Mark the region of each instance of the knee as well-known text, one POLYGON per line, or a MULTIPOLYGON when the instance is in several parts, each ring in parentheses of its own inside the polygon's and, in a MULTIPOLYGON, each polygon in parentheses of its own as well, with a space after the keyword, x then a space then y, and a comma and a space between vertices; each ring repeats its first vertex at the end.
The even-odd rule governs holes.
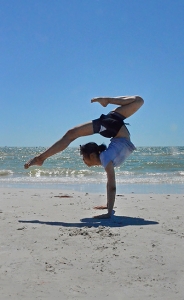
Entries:
POLYGON ((69 129, 66 133, 64 137, 71 142, 77 138, 78 137, 77 130, 76 128, 71 128, 73 129, 69 129))
POLYGON ((144 103, 144 101, 142 97, 138 96, 136 96, 136 97, 137 104, 138 102, 141 107, 144 103))

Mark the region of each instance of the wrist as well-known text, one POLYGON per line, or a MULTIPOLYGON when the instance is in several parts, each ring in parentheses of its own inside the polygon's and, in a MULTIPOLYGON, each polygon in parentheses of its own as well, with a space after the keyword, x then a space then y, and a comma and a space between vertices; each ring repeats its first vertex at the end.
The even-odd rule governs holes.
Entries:
POLYGON ((112 214, 112 209, 110 212, 109 210, 107 214, 110 218, 112 214))

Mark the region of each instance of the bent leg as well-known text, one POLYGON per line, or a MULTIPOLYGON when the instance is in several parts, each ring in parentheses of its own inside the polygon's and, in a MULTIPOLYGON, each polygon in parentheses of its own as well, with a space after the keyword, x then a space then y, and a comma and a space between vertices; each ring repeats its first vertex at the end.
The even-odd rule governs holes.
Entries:
POLYGON ((52 156, 57 153, 62 151, 68 147, 70 143, 79 137, 91 135, 94 133, 93 130, 93 126, 92 122, 90 122, 75 127, 67 131, 65 135, 58 141, 45 151, 41 154, 33 158, 27 162, 24 166, 25 169, 29 168, 31 166, 36 165, 41 166, 46 159, 51 156, 52 156))
POLYGON ((130 117, 132 115, 143 105, 144 101, 140 96, 134 96, 135 100, 131 103, 124 105, 120 106, 114 110, 116 112, 122 115, 126 118, 130 117))

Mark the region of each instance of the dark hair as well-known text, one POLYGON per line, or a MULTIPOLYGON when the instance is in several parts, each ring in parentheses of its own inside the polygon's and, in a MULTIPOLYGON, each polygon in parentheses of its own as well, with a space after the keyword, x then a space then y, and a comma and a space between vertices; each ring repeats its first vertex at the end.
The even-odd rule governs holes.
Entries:
POLYGON ((88 143, 84 145, 80 145, 80 154, 83 155, 87 155, 89 157, 91 153, 95 153, 98 157, 99 155, 99 154, 107 149, 106 145, 105 144, 97 145, 97 144, 93 142, 89 142, 91 143, 88 143))

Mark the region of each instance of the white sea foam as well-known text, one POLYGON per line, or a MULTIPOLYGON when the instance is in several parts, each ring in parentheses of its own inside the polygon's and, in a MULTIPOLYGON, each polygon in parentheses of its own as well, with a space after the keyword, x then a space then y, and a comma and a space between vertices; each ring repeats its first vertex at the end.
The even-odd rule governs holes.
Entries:
POLYGON ((13 171, 11 170, 0 170, 0 176, 6 176, 14 174, 13 173, 13 171))

